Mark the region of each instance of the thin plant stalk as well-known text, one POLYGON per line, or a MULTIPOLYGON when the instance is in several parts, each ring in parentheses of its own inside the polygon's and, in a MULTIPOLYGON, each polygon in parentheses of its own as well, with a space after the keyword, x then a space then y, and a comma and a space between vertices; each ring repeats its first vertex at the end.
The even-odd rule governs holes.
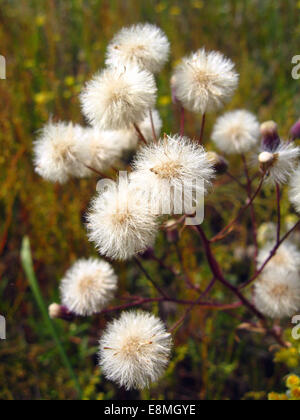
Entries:
POLYGON ((299 227, 300 227, 300 219, 283 237, 279 240, 271 251, 269 256, 252 278, 239 287, 241 288, 239 289, 243 289, 245 288, 251 284, 260 276, 264 269, 274 256, 276 255, 277 251, 283 242, 299 227))
POLYGON ((276 190, 277 208, 277 215, 278 219, 277 226, 277 242, 278 244, 280 240, 281 230, 281 201, 280 203, 281 198, 280 187, 278 183, 276 183, 276 190))
POLYGON ((180 136, 182 137, 184 136, 185 122, 185 111, 183 106, 181 106, 180 111, 180 136))
POLYGON ((146 139, 141 131, 141 130, 137 124, 134 124, 134 127, 136 131, 139 136, 140 140, 146 145, 148 144, 146 139))
POLYGON ((201 131, 200 134, 199 143, 202 144, 203 144, 204 138, 205 127, 206 121, 206 114, 204 113, 202 117, 201 131))
POLYGON ((212 251, 210 242, 206 236, 203 230, 200 226, 193 226, 194 230, 198 233, 202 241, 208 262, 211 269, 212 273, 216 278, 219 281, 228 289, 239 298, 243 305, 249 309, 262 323, 267 333, 271 335, 277 341, 280 346, 286 347, 286 343, 285 343, 280 335, 274 330, 269 330, 268 328, 267 321, 264 315, 241 293, 240 289, 234 286, 228 281, 226 280, 220 267, 212 251))
POLYGON ((39 286, 34 270, 31 251, 29 238, 25 237, 22 242, 21 255, 21 260, 23 268, 27 278, 34 297, 44 319, 44 321, 53 339, 56 344, 57 350, 61 357, 62 361, 67 369, 76 389, 79 399, 82 399, 82 390, 79 383, 77 376, 73 368, 62 343, 59 337, 59 335, 54 324, 48 315, 48 311, 39 286))
MULTIPOLYGON (((252 231, 254 247, 255 249, 254 258, 255 270, 257 267, 258 248, 257 233, 257 225, 255 212, 254 205, 254 201, 252 201, 250 205, 250 211, 252 223, 252 231)), ((247 162, 245 155, 242 155, 242 158, 244 166, 244 170, 247 182, 247 188, 248 198, 251 202, 252 190, 252 182, 249 173, 247 162)))
POLYGON ((257 189, 251 198, 252 199, 249 199, 247 204, 243 207, 241 209, 236 217, 224 228, 214 237, 212 238, 210 242, 216 242, 222 239, 227 235, 228 231, 230 232, 231 230, 240 218, 251 205, 260 192, 264 181, 264 176, 262 176, 259 185, 257 189))
POLYGON ((158 140, 155 129, 153 117, 153 113, 151 109, 150 110, 150 118, 152 130, 153 135, 153 139, 156 144, 158 141, 158 140))

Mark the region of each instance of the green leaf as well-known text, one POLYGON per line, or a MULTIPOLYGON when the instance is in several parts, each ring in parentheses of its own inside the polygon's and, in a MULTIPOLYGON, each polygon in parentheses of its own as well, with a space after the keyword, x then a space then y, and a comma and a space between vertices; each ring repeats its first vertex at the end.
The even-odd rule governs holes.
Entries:
POLYGON ((48 315, 48 311, 47 306, 43 298, 36 276, 34 270, 31 251, 29 238, 25 237, 22 242, 21 255, 21 259, 22 265, 30 286, 35 299, 44 319, 44 321, 52 337, 56 344, 57 350, 61 357, 62 361, 67 369, 76 389, 79 399, 82 399, 82 391, 77 377, 68 357, 66 353, 63 345, 60 339, 57 331, 55 325, 48 315))

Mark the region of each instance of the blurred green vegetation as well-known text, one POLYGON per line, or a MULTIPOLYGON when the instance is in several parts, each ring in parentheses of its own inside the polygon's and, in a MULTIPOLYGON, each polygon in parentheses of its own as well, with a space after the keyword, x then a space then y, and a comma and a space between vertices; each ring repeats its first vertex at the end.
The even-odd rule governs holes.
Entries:
MULTIPOLYGON (((171 103, 169 81, 171 70, 181 56, 202 46, 220 50, 234 60, 241 75, 240 88, 228 108, 245 107, 258 114, 260 120, 273 119, 279 123, 282 135, 286 135, 300 110, 299 82, 291 78, 291 58, 299 53, 300 22, 299 18, 300 2, 293 0, 274 1, 270 0, 146 0, 0 0, 0 53, 7 58, 7 80, 0 80, 1 111, 0 116, 0 185, 0 313, 7 317, 7 341, 0 342, 0 399, 75 399, 76 389, 63 365, 36 303, 20 264, 20 250, 22 239, 26 234, 30 237, 37 276, 46 304, 57 301, 59 280, 74 259, 95 254, 93 247, 88 243, 83 225, 85 212, 95 189, 95 180, 73 180, 63 187, 46 183, 34 173, 32 162, 32 144, 37 132, 51 115, 56 119, 83 122, 77 97, 85 81, 102 66, 107 43, 122 26, 143 21, 155 23, 166 32, 172 44, 172 59, 158 79, 160 93, 158 107, 164 120, 164 131, 178 131, 178 119, 171 103)), ((284 365, 274 365, 267 341, 254 334, 235 332, 240 322, 233 313, 218 313, 195 309, 189 323, 176 334, 174 356, 166 376, 157 385, 142 393, 127 393, 102 379, 96 364, 97 341, 106 320, 97 318, 77 321, 69 325, 57 321, 59 333, 87 399, 135 398, 234 399, 248 398, 266 398, 270 391, 285 391, 283 377, 288 371, 284 365)), ((246 197, 221 181, 219 196, 209 198, 207 216, 212 230, 222 225, 221 212, 229 217, 246 197)), ((249 271, 248 265, 235 267, 233 254, 240 241, 247 242, 249 234, 246 223, 239 229, 241 236, 217 247, 217 256, 232 281, 240 281, 249 271)), ((185 232, 182 237, 185 263, 194 273, 194 277, 204 288, 209 279, 209 269, 203 263, 203 254, 196 240, 185 232)), ((131 264, 121 264, 117 267, 120 277, 120 290, 146 294, 154 293, 131 264)), ((176 293, 189 297, 184 285, 174 285, 168 274, 149 263, 148 269, 176 293)), ((266 191, 265 200, 258 203, 261 220, 270 220, 273 200, 271 192, 266 191)), ((170 306, 150 308, 175 321, 181 315, 182 309, 170 306)), ((188 114, 186 132, 192 136, 200 130, 201 119, 188 114)), ((226 299, 227 292, 217 288, 214 296, 226 299)), ((157 247, 161 254, 166 243, 162 234, 157 247)), ((207 134, 215 119, 213 115, 208 117, 207 134)), ((291 210, 284 205, 284 216, 291 210)))

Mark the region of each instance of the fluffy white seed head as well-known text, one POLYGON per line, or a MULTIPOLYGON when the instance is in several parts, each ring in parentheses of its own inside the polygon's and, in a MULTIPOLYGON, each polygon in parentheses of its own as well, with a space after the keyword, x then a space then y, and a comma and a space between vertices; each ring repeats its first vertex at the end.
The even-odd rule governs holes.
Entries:
MULTIPOLYGON (((274 269, 280 278, 280 272, 282 269, 282 273, 293 273, 297 274, 300 269, 300 253, 297 247, 293 243, 286 241, 280 246, 275 255, 264 269, 264 272, 269 271, 274 272, 274 269)), ((274 243, 269 243, 261 249, 258 256, 258 267, 262 266, 263 264, 269 256, 274 246, 274 243)))
POLYGON ((111 265, 103 260, 93 259, 82 259, 75 263, 66 274, 62 281, 60 289, 62 303, 72 312, 80 316, 88 316, 100 312, 112 299, 117 288, 117 278, 111 265))
POLYGON ((260 135, 260 125, 255 115, 245 110, 236 110, 238 111, 229 112, 220 117, 215 124, 212 135, 212 139, 218 149, 227 154, 236 154, 245 153, 255 148, 258 143, 260 135))
MULTIPOLYGON (((167 136, 157 143, 153 143, 140 149, 133 164, 134 171, 131 176, 132 181, 140 188, 148 191, 151 203, 155 206, 158 214, 168 214, 174 212, 176 205, 175 201, 182 205, 182 195, 181 191, 184 191, 185 204, 191 207, 196 205, 193 198, 196 192, 198 197, 202 198, 211 182, 214 175, 213 166, 206 153, 203 147, 187 138, 176 135, 174 136, 167 136)), ((187 214, 192 208, 185 208, 187 214)))
POLYGON ((114 37, 107 50, 106 63, 109 66, 116 66, 132 64, 138 65, 141 68, 149 71, 153 73, 158 73, 167 61, 169 56, 170 46, 168 39, 162 30, 155 25, 147 24, 138 24, 123 29, 114 37))
POLYGON ((285 143, 281 143, 277 149, 273 153, 269 152, 262 152, 258 157, 258 161, 267 172, 268 178, 268 182, 272 183, 285 184, 288 182, 291 176, 295 171, 299 161, 300 148, 291 144, 285 143))
POLYGON ((181 102, 184 107, 193 112, 202 114, 220 109, 224 104, 230 100, 238 85, 239 75, 235 72, 233 62, 218 52, 207 52, 204 48, 183 59, 182 63, 177 66, 175 70, 172 84, 175 96, 181 102))
POLYGON ((83 149, 83 133, 84 129, 80 126, 62 122, 56 123, 49 122, 42 130, 38 138, 34 144, 34 163, 36 172, 46 180, 53 182, 66 183, 71 176, 80 177, 84 177, 88 176, 90 171, 80 162, 79 155, 83 149))
POLYGON ((83 136, 82 147, 80 151, 79 157, 84 164, 101 172, 112 166, 121 155, 123 150, 120 146, 120 133, 117 131, 109 131, 101 130, 95 127, 92 128, 88 127, 83 132, 83 136))
POLYGON ((101 254, 113 259, 122 260, 127 260, 143 252, 154 243, 157 232, 158 226, 157 220, 144 196, 143 192, 130 183, 125 180, 120 179, 118 184, 111 181, 105 190, 99 194, 93 202, 90 212, 87 217, 88 222, 87 226, 90 240, 95 243, 97 248, 101 254))
POLYGON ((154 77, 151 73, 136 66, 120 66, 106 69, 102 71, 97 75, 87 84, 80 96, 83 113, 92 125, 97 125, 104 130, 117 130, 131 127, 133 123, 138 123, 143 120, 151 109, 155 106, 157 89, 154 77))
POLYGON ((159 319, 149 313, 141 312, 124 312, 119 319, 112 322, 108 326, 100 341, 100 365, 105 376, 110 380, 127 389, 142 389, 157 381, 163 374, 168 364, 170 356, 172 343, 171 337, 164 325, 159 319))
POLYGON ((277 228, 275 223, 273 222, 265 222, 259 226, 257 234, 257 239, 259 244, 262 245, 268 244, 268 243, 276 241, 277 232, 277 228))
MULTIPOLYGON (((276 254, 267 265, 255 285, 255 305, 262 313, 273 318, 282 318, 294 315, 300 308, 300 253, 296 246, 288 241, 281 245, 276 254)), ((269 256, 274 244, 269 244, 261 250, 258 257, 258 263, 260 267, 269 256)))
POLYGON ((300 165, 292 176, 290 184, 290 189, 289 196, 290 200, 294 207, 297 212, 300 213, 300 165))
POLYGON ((279 279, 276 275, 274 279, 273 273, 269 272, 262 275, 255 285, 255 304, 258 310, 264 314, 272 318, 279 319, 295 315, 300 310, 300 282, 299 277, 295 278, 294 276, 279 279))

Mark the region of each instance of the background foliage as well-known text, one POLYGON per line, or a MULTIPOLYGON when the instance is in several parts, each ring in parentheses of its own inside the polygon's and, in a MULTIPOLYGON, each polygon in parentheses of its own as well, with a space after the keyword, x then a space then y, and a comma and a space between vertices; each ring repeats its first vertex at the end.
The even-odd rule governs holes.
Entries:
MULTIPOLYGON (((240 89, 228 108, 245 107, 257 113, 261 121, 272 118, 280 124, 282 135, 286 134, 298 115, 300 103, 299 83, 291 78, 291 58, 299 52, 300 22, 299 18, 300 2, 293 0, 274 1, 270 0, 146 0, 0 0, 0 53, 7 58, 7 81, 0 80, 1 113, 0 152, 0 312, 7 317, 8 340, 0 343, 0 399, 76 399, 76 392, 37 306, 20 264, 20 250, 22 239, 27 234, 31 240, 35 268, 44 299, 47 304, 58 300, 59 279, 75 259, 95 254, 93 246, 88 243, 83 225, 84 214, 95 189, 95 180, 72 181, 63 187, 46 183, 34 173, 32 163, 32 143, 37 131, 51 117, 83 123, 77 96, 84 82, 103 65, 105 49, 108 41, 122 26, 142 21, 156 22, 166 32, 172 44, 172 60, 158 79, 160 94, 158 106, 164 120, 164 131, 178 131, 178 120, 171 104, 169 80, 171 70, 181 56, 202 46, 220 50, 234 60, 241 75, 240 89)), ((103 380, 96 364, 97 339, 105 324, 104 319, 81 320, 69 325, 57 322, 60 335, 87 399, 134 398, 184 398, 217 399, 266 398, 268 391, 285 391, 284 377, 289 371, 285 364, 291 356, 281 357, 275 365, 266 341, 261 336, 235 331, 240 322, 233 314, 212 312, 196 309, 187 326, 177 333, 175 354, 166 376, 158 385, 141 394, 121 391, 103 380)), ((249 267, 246 262, 237 262, 234 255, 237 247, 248 242, 247 222, 239 227, 239 234, 217 248, 217 256, 233 282, 238 282, 248 275, 249 267)), ((219 196, 210 198, 207 207, 207 218, 212 230, 222 225, 221 212, 230 215, 245 197, 221 180, 219 196)), ((202 263, 203 255, 198 243, 184 232, 181 242, 184 253, 184 263, 193 273, 194 278, 203 288, 209 279, 209 269, 202 263)), ((120 277, 121 290, 152 294, 145 280, 133 266, 124 264, 117 267, 120 277)), ((151 262, 147 268, 176 292, 188 297, 185 285, 172 285, 172 278, 151 262)), ((271 192, 266 192, 267 200, 259 205, 260 219, 268 221, 273 203, 271 192)), ((188 115, 187 133, 193 135, 200 130, 201 119, 188 115)), ((182 314, 177 307, 153 308, 175 320, 182 314)), ((162 234, 158 246, 160 254, 167 244, 162 234)), ((208 121, 207 134, 216 118, 213 114, 208 121)), ((215 297, 224 297, 224 290, 216 288, 215 297)), ((287 219, 290 210, 286 204, 284 210, 287 219)))

